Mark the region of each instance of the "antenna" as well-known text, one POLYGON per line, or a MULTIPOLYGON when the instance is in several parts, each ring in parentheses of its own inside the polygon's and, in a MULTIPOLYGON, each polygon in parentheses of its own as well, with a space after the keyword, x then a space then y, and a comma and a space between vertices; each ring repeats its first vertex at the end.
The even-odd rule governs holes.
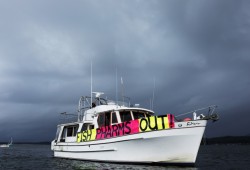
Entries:
POLYGON ((154 93, 155 89, 155 79, 154 77, 154 82, 153 91, 152 104, 152 111, 153 109, 154 99, 154 95, 155 91, 154 93))
POLYGON ((122 77, 121 78, 121 83, 122 89, 121 93, 123 101, 123 105, 125 105, 125 97, 126 99, 127 101, 128 99, 128 103, 129 105, 127 106, 130 106, 130 98, 124 95, 124 85, 122 77))
POLYGON ((150 97, 149 102, 150 106, 150 110, 152 110, 152 102, 150 97))
POLYGON ((91 108, 92 106, 92 60, 91 62, 91 108))
POLYGON ((123 102, 124 104, 124 96, 125 98, 124 93, 124 86, 122 76, 121 78, 121 83, 122 89, 121 94, 122 96, 123 102))

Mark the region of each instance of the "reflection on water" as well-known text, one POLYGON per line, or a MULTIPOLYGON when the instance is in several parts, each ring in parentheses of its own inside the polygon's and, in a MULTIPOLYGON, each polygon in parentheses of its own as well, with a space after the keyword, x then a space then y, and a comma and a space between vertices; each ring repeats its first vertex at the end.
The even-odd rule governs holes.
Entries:
POLYGON ((170 170, 173 169, 183 169, 187 170, 206 169, 247 169, 250 167, 249 159, 250 161, 250 145, 213 145, 201 146, 197 159, 195 167, 162 166, 139 165, 123 164, 104 163, 96 162, 84 161, 64 159, 57 158, 53 158, 53 154, 49 145, 14 145, 9 148, 0 148, 0 169, 8 170, 9 169, 20 169, 31 170, 35 169, 48 170, 59 170, 64 169, 71 170, 94 169, 119 169, 142 170, 157 169, 161 170, 166 169, 170 170))

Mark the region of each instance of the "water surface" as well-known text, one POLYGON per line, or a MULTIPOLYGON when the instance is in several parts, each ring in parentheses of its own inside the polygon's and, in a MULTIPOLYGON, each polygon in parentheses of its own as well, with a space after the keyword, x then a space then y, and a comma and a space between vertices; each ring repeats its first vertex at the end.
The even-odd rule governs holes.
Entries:
POLYGON ((96 162, 84 161, 54 158, 53 153, 50 149, 50 145, 36 145, 20 144, 16 144, 8 148, 0 148, 0 169, 6 170, 10 170, 14 169, 17 170, 21 169, 26 170, 60 170, 65 169, 70 170, 93 169, 115 169, 146 170, 157 169, 161 170, 168 169, 183 169, 187 170, 206 169, 250 169, 250 145, 211 145, 201 146, 199 152, 195 166, 196 167, 161 166, 140 165, 120 164, 104 163, 96 162))

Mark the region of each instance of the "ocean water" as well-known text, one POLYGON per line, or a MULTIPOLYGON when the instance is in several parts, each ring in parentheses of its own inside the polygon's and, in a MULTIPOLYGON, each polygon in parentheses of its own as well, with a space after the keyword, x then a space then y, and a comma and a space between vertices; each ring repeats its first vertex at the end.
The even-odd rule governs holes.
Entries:
POLYGON ((8 148, 0 148, 0 169, 3 170, 70 170, 93 169, 124 169, 135 170, 133 169, 143 170, 160 169, 158 170, 171 169, 183 169, 187 170, 206 169, 250 169, 250 145, 242 145, 236 144, 232 145, 209 145, 201 146, 199 152, 196 163, 194 167, 163 166, 138 165, 122 164, 103 163, 97 162, 84 161, 54 158, 53 153, 50 149, 50 145, 37 145, 19 144, 15 144, 8 148))

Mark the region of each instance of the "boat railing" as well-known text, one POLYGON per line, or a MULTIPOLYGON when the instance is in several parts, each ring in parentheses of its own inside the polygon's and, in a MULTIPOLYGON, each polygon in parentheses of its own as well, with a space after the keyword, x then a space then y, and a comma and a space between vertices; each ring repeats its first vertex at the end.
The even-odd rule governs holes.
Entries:
POLYGON ((85 120, 88 119, 86 118, 91 116, 92 113, 88 113, 87 110, 88 110, 97 106, 104 105, 111 105, 126 106, 126 107, 130 106, 130 100, 129 102, 121 101, 116 101, 105 99, 100 97, 96 97, 91 100, 91 97, 87 96, 81 96, 80 100, 79 98, 78 113, 78 121, 82 121, 84 118, 85 120), (89 115, 87 114, 91 114, 89 115))
POLYGON ((216 105, 210 105, 212 106, 202 107, 204 108, 195 109, 195 110, 180 114, 176 115, 175 116, 175 117, 177 121, 181 121, 196 120, 201 119, 206 120, 210 120, 208 119, 215 121, 219 119, 219 117, 217 113, 214 113, 216 108, 219 106, 216 105))

